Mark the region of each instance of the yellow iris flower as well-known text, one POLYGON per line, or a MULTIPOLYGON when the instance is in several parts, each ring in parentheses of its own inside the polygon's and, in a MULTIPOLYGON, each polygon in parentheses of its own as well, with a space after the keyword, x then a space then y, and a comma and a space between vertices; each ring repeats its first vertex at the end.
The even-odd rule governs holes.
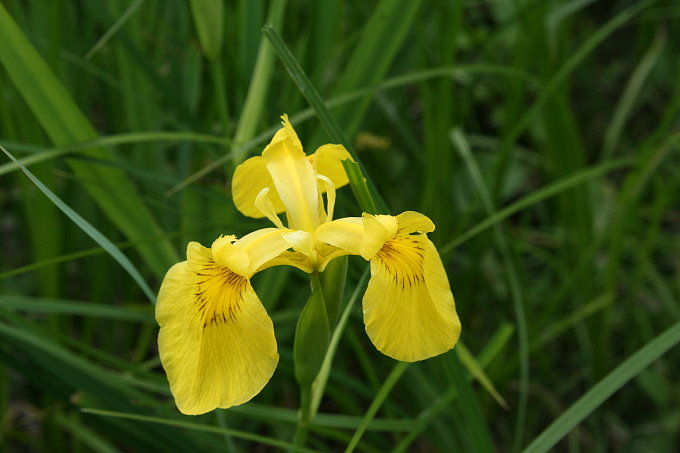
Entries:
POLYGON ((397 216, 365 214, 361 216, 333 220, 335 190, 349 183, 341 161, 352 158, 342 145, 323 145, 312 155, 306 156, 295 131, 284 114, 283 125, 260 156, 252 157, 237 167, 232 181, 233 199, 238 210, 248 217, 269 219, 275 227, 258 230, 239 239, 234 236, 220 236, 209 249, 193 241, 187 248, 187 260, 173 266, 162 281, 155 313, 160 327, 158 342, 160 357, 178 408, 184 414, 201 414, 217 408, 226 408, 244 403, 254 397, 269 381, 278 363, 277 346, 272 322, 249 281, 255 273, 274 265, 291 265, 310 273, 323 271, 330 260, 343 255, 359 255, 370 262, 371 276, 363 301, 364 322, 370 339, 379 351, 397 360, 413 362, 437 355, 455 347, 461 328, 447 276, 435 247, 426 236, 435 226, 426 216, 410 210, 397 216), (286 213, 287 228, 277 215, 286 213))

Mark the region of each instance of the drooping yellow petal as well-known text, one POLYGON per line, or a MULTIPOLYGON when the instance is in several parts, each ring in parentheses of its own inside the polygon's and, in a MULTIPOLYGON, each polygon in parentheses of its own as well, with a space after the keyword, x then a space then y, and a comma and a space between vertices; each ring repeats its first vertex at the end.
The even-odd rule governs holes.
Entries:
POLYGON ((256 198, 261 191, 266 188, 270 189, 268 196, 276 213, 281 213, 285 211, 285 207, 278 194, 271 176, 267 169, 265 159, 261 156, 256 156, 248 159, 236 167, 232 181, 232 193, 234 204, 239 211, 246 216, 256 218, 262 218, 266 215, 255 204, 256 198))
POLYGON ((291 140, 287 139, 269 145, 263 152, 262 156, 277 192, 285 207, 288 219, 288 227, 295 230, 313 231, 319 223, 319 201, 317 183, 312 166, 301 149, 293 145, 291 140))
POLYGON ((315 172, 329 178, 337 189, 349 183, 348 178, 341 161, 348 159, 354 161, 347 150, 341 145, 331 144, 327 144, 319 147, 314 154, 307 157, 313 162, 315 172))
POLYGON ((410 362, 426 359, 442 353, 454 347, 458 340, 461 328, 447 276, 435 247, 424 234, 413 235, 400 232, 387 240, 370 261, 371 278, 363 300, 364 319, 368 336, 379 351, 395 359, 410 362))
POLYGON ((217 408, 226 408, 244 403, 254 397, 270 379, 279 360, 272 322, 247 279, 215 263, 211 250, 192 242, 187 249, 188 260, 177 264, 169 270, 161 286, 156 307, 156 318, 160 326, 158 342, 161 361, 167 374, 171 390, 178 408, 184 414, 201 414, 217 408))

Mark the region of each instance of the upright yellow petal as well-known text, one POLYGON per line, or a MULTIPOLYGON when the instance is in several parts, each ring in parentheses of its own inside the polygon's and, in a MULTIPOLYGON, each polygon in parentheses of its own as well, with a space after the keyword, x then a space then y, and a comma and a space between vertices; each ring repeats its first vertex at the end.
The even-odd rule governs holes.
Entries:
POLYGON ((232 194, 234 203, 237 209, 246 216, 256 218, 262 218, 266 215, 255 205, 255 201, 259 193, 265 188, 269 188, 270 190, 268 195, 276 213, 281 213, 285 211, 285 207, 278 194, 271 176, 267 168, 265 159, 259 155, 248 159, 241 164, 237 166, 232 179, 232 194))
POLYGON ((315 172, 329 178, 337 189, 349 183, 348 178, 341 161, 348 159, 353 161, 349 153, 342 145, 330 144, 319 146, 315 153, 307 157, 313 162, 315 172))
POLYGON ((247 279, 214 262, 210 249, 191 242, 187 251, 188 260, 175 265, 167 273, 161 287, 156 308, 156 318, 160 326, 158 342, 161 361, 166 372, 177 407, 184 414, 201 414, 217 408, 226 408, 244 403, 254 397, 270 379, 279 360, 272 322, 247 279))
POLYGON ((277 131, 271 143, 282 140, 288 140, 292 146, 301 151, 304 150, 295 130, 290 122, 287 114, 283 114, 281 117, 283 127, 277 131))
POLYGON ((278 130, 277 131, 270 142, 269 146, 285 140, 289 141, 291 145, 300 150, 303 149, 300 141, 295 131, 290 122, 287 114, 283 114, 281 117, 281 123, 283 127, 278 130))
POLYGON ((295 230, 313 231, 319 223, 319 207, 318 184, 312 166, 301 149, 293 145, 291 140, 286 139, 269 145, 264 151, 262 155, 277 192, 285 207, 288 219, 288 227, 295 230))
POLYGON ((461 328, 447 276, 435 247, 425 234, 411 235, 400 229, 393 237, 387 239, 370 261, 371 278, 363 300, 364 320, 369 337, 378 350, 395 359, 410 362, 421 360, 440 354, 454 347, 458 340, 461 328))

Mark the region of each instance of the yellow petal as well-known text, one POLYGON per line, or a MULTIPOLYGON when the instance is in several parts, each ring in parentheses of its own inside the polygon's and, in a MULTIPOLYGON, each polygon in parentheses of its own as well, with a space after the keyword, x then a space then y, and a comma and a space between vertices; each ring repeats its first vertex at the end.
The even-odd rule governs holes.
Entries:
POLYGON ((302 253, 308 256, 311 256, 313 251, 312 234, 308 232, 300 230, 295 231, 291 231, 283 234, 282 236, 285 240, 294 250, 302 253))
POLYGON ((283 114, 281 117, 283 127, 276 132, 270 143, 273 144, 285 140, 289 140, 290 144, 301 151, 303 149, 300 141, 298 137, 296 132, 290 122, 287 114, 283 114))
POLYGON ((373 258, 383 246, 387 240, 393 238, 397 231, 398 227, 397 218, 389 215, 376 215, 364 214, 363 219, 364 233, 360 247, 361 255, 364 259, 369 260, 373 258))
POLYGON ((321 242, 346 250, 347 254, 360 255, 360 246, 364 232, 364 228, 362 218, 356 217, 338 219, 321 225, 315 230, 314 239, 317 242, 321 242))
POLYGON ((320 174, 316 174, 316 177, 319 181, 319 195, 319 203, 323 206, 323 201, 321 198, 321 194, 325 192, 327 199, 327 211, 324 217, 322 212, 321 223, 332 221, 333 217, 336 198, 336 192, 335 187, 332 181, 328 178, 320 174))
POLYGON ((288 227, 295 230, 313 231, 319 223, 318 184, 312 166, 301 149, 294 146, 291 140, 286 139, 269 145, 264 151, 262 155, 279 197, 285 206, 288 219, 288 227))
POLYGON ((156 318, 160 326, 158 342, 161 361, 166 372, 177 407, 184 414, 201 414, 217 408, 226 408, 244 403, 254 397, 270 379, 279 360, 272 322, 247 279, 213 262, 210 250, 193 242, 188 248, 188 260, 177 264, 169 270, 161 286, 156 307, 156 318))
POLYGON ((307 273, 312 273, 315 269, 309 257, 301 252, 296 252, 286 251, 277 256, 277 257, 266 262, 256 270, 256 273, 261 271, 270 267, 283 265, 295 267, 307 273))
POLYGON ((276 213, 280 213, 285 211, 285 207, 276 191, 274 183, 267 169, 265 159, 259 155, 246 160, 236 168, 232 181, 232 193, 234 204, 239 211, 246 216, 256 218, 262 218, 266 215, 255 205, 255 201, 259 193, 266 188, 270 189, 268 196, 276 213))
POLYGON ((285 228, 277 214, 269 196, 269 194, 271 191, 269 187, 266 187, 261 190, 256 197, 254 204, 257 209, 266 217, 278 228, 285 228))
POLYGON ((409 234, 417 232, 420 233, 428 233, 435 230, 435 225, 428 217, 420 213, 413 211, 407 211, 397 216, 398 230, 401 233, 409 234))
POLYGON ((245 251, 235 246, 236 237, 232 235, 228 236, 222 236, 214 241, 211 247, 212 259, 218 264, 241 276, 248 278, 253 274, 249 274, 250 264, 250 258, 245 251))
POLYGON ((342 145, 330 144, 326 144, 318 148, 313 155, 308 157, 313 163, 315 172, 329 178, 333 183, 336 189, 348 184, 348 178, 342 164, 343 160, 347 159, 354 161, 347 150, 342 145))
POLYGON ((364 230, 362 218, 356 217, 338 219, 331 222, 324 223, 317 228, 314 235, 315 248, 317 253, 317 264, 319 272, 323 272, 330 261, 337 257, 347 255, 360 255, 360 246, 364 230))
POLYGON ((333 246, 323 243, 318 243, 316 248, 317 256, 317 262, 316 266, 318 272, 324 272, 329 262, 338 257, 343 256, 350 254, 347 250, 333 246))
POLYGON ((248 273, 243 275, 250 277, 255 273, 267 262, 277 257, 292 246, 282 237, 293 230, 273 228, 265 228, 248 234, 236 242, 234 246, 247 254, 249 261, 248 273))
POLYGON ((398 234, 393 238, 388 240, 370 262, 371 278, 363 300, 364 320, 369 337, 378 350, 394 359, 410 362, 421 360, 440 354, 454 347, 458 340, 461 328, 447 276, 435 247, 425 235, 398 234))

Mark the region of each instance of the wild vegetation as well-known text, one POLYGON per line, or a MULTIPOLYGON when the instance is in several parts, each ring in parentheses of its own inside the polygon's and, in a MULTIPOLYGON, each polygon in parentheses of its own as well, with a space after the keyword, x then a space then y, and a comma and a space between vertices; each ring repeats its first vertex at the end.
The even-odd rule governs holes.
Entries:
MULTIPOLYGON (((671 0, 361 1, 208 0, 4 1, 0 5, 0 144, 6 149, 0 169, 0 452, 241 451, 461 451, 677 452, 680 448, 680 209, 680 5, 671 0), (253 285, 274 323, 280 358, 274 377, 259 395, 246 404, 190 418, 177 412, 159 359, 153 303, 166 270, 183 258, 190 240, 209 246, 221 233, 240 236, 269 224, 242 216, 233 206, 230 181, 237 164, 261 152, 288 113, 308 153, 325 143, 345 142, 361 161, 380 210, 394 214, 413 209, 429 216, 437 227, 430 236, 443 257, 462 324, 461 342, 450 352, 422 362, 400 363, 377 352, 364 332, 361 309, 366 263, 350 256, 336 351, 306 439, 295 438, 300 400, 293 360, 294 327, 310 291, 308 275, 288 267, 271 268, 253 277, 253 285)), ((335 216, 357 215, 360 205, 349 187, 339 190, 335 216)))

